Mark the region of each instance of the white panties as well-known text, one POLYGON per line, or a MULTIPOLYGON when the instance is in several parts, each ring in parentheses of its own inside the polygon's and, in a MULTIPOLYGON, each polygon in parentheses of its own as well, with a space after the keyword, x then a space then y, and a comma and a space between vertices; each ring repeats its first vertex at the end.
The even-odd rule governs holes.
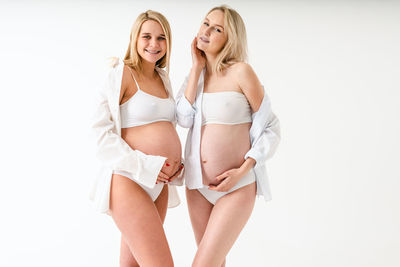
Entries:
POLYGON ((214 191, 207 188, 209 187, 205 185, 203 188, 197 189, 209 202, 215 205, 218 199, 229 193, 230 193, 240 188, 250 184, 256 181, 255 178, 255 173, 253 167, 245 176, 241 178, 235 186, 228 191, 224 192, 214 191))
POLYGON ((115 171, 114 169, 113 174, 118 174, 126 177, 130 179, 136 183, 144 189, 151 198, 153 202, 157 199, 161 192, 164 186, 164 183, 162 183, 154 184, 156 185, 152 188, 150 188, 139 183, 133 178, 131 177, 129 173, 122 171, 115 171))

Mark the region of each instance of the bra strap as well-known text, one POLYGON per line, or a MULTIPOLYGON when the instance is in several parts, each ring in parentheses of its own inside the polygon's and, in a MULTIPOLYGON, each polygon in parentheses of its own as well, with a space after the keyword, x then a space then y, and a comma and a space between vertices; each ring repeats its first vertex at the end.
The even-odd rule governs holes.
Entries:
POLYGON ((140 88, 136 80, 132 70, 131 67, 128 66, 128 68, 130 71, 132 77, 136 84, 138 90, 140 90, 140 88))

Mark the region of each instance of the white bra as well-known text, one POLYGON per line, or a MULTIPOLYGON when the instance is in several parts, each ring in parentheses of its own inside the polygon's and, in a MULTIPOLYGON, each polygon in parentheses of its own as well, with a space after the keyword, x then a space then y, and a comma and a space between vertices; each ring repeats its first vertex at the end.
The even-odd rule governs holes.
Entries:
POLYGON ((252 122, 251 112, 251 108, 248 102, 246 97, 241 93, 234 91, 223 91, 221 92, 207 93, 203 93, 202 104, 202 125, 211 124, 227 124, 231 125, 252 122))
POLYGON ((120 105, 121 123, 121 128, 126 128, 144 125, 160 121, 167 121, 174 122, 176 119, 176 108, 175 103, 171 95, 168 94, 168 98, 161 98, 147 93, 141 90, 135 78, 131 69, 129 67, 132 77, 136 83, 137 91, 129 100, 124 103, 120 105))

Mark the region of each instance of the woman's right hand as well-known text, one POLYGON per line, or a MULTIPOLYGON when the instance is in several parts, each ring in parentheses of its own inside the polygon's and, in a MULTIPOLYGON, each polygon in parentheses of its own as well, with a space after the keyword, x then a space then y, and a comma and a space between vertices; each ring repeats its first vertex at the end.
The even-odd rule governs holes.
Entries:
POLYGON ((180 164, 177 171, 169 178, 169 182, 170 182, 176 178, 180 176, 184 168, 184 164, 182 163, 180 163, 180 164))
POLYGON ((157 178, 156 184, 161 183, 168 183, 169 181, 169 176, 161 170, 157 178))
POLYGON ((183 163, 181 163, 181 161, 167 159, 163 167, 160 171, 158 175, 156 183, 166 183, 170 182, 175 178, 179 176, 183 169, 183 163))
POLYGON ((194 68, 198 70, 202 70, 205 66, 206 62, 206 58, 205 57, 204 52, 197 48, 197 38, 196 36, 192 42, 191 46, 192 62, 194 68))

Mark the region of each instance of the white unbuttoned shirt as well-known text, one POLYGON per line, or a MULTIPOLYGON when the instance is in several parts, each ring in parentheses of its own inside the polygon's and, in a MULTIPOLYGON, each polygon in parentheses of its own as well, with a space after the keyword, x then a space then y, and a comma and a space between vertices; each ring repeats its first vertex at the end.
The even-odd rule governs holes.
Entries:
MULTIPOLYGON (((272 111, 270 101, 264 90, 264 97, 262 102, 258 111, 252 114, 252 124, 250 130, 251 148, 244 156, 245 160, 249 157, 253 158, 256 162, 254 169, 256 177, 257 189, 257 195, 263 195, 266 201, 271 200, 271 195, 268 177, 266 167, 266 160, 273 156, 276 150, 280 140, 280 131, 279 120, 272 111)), ((205 70, 203 70, 199 78, 195 103, 191 105, 184 95, 188 81, 187 77, 176 97, 178 124, 185 128, 190 128, 188 134, 185 147, 185 168, 184 177, 186 186, 190 189, 198 189, 203 187, 200 151, 200 146, 202 119, 202 101, 204 85, 204 74, 205 70)))
MULTIPOLYGON (((109 214, 109 205, 111 181, 113 170, 127 172, 134 178, 136 182, 150 188, 154 187, 159 173, 165 163, 166 157, 155 155, 148 155, 138 150, 133 150, 121 137, 121 123, 119 103, 120 92, 124 63, 119 59, 114 59, 112 66, 102 90, 100 91, 99 102, 96 110, 92 127, 96 136, 97 146, 97 156, 102 165, 95 179, 89 196, 94 202, 96 210, 109 214)), ((168 207, 176 207, 180 202, 175 186, 183 184, 182 175, 168 184, 169 192, 168 207)), ((173 95, 168 75, 163 69, 156 68, 169 94, 173 95)), ((177 122, 173 122, 174 126, 177 122)))

